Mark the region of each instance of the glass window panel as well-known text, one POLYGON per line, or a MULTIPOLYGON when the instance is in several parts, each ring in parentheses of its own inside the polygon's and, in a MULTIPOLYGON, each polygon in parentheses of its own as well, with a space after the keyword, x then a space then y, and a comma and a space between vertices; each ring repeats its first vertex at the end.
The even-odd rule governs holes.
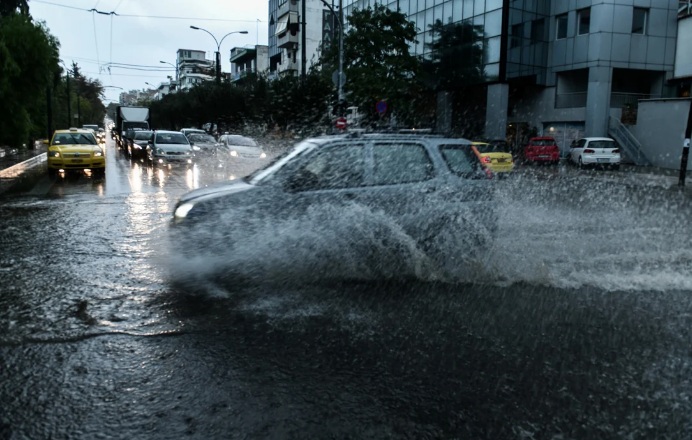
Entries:
POLYGON ((491 37, 498 36, 502 34, 502 10, 495 10, 495 11, 485 14, 485 31, 486 37, 491 37))
POLYGON ((485 0, 475 0, 474 5, 474 15, 484 14, 485 10, 485 0))
POLYGON ((590 8, 586 8, 578 11, 578 35, 588 34, 590 31, 590 8))
POLYGON ((563 39, 567 37, 568 18, 568 14, 563 14, 556 17, 556 39, 563 39))
POLYGON ((374 147, 374 183, 378 185, 397 184, 402 183, 417 182, 427 180, 433 177, 433 165, 424 147, 420 145, 403 143, 404 144, 376 144, 374 147))
POLYGON ((544 41, 545 29, 545 20, 541 18, 542 19, 534 20, 531 24, 531 43, 534 44, 544 41))
POLYGON ((463 19, 468 19, 472 17, 473 17, 473 4, 474 0, 463 0, 463 9, 462 13, 463 15, 463 19))
POLYGON ((495 63, 500 62, 500 56, 501 52, 500 48, 501 44, 501 36, 490 38, 485 40, 485 57, 484 64, 495 63))
POLYGON ((646 34, 647 29, 648 9, 642 8, 634 8, 633 12, 632 31, 633 34, 646 34))

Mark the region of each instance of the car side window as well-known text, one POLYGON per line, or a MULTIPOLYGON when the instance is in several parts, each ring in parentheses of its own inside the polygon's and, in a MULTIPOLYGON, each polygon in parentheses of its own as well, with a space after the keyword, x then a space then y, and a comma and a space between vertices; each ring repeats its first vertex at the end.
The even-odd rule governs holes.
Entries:
POLYGON ((577 142, 576 147, 577 148, 584 148, 586 143, 586 141, 585 139, 581 139, 577 142))
POLYGON ((432 178, 434 173, 433 164, 424 146, 416 143, 408 142, 402 143, 375 143, 373 148, 374 168, 373 183, 376 185, 386 185, 417 182, 428 180, 432 178))
POLYGON ((479 176, 478 173, 481 169, 478 159, 472 151, 469 145, 449 144, 445 145, 441 145, 440 148, 441 153, 450 170, 456 175, 462 177, 474 178, 479 176))
POLYGON ((327 146, 321 149, 309 159, 298 171, 304 184, 303 189, 317 190, 322 189, 336 189, 358 187, 362 186, 364 181, 364 146, 360 144, 327 146))

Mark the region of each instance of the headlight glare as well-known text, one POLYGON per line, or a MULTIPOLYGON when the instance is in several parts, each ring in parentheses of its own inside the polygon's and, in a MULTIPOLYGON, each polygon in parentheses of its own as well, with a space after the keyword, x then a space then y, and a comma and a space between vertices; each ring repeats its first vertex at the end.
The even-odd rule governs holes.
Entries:
POLYGON ((176 207, 176 208, 174 212, 174 219, 177 220, 181 220, 185 218, 189 212, 194 206, 194 203, 184 203, 176 207))
POLYGON ((231 156, 233 157, 237 157, 238 155, 237 151, 233 150, 230 153, 231 156))

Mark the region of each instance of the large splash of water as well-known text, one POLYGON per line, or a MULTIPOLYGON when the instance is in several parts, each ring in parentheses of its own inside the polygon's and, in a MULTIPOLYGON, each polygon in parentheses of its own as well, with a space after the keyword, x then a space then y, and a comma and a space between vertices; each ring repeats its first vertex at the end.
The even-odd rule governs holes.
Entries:
MULTIPOLYGON (((198 248, 173 251, 168 262, 173 281, 224 295, 237 286, 260 283, 292 285, 340 280, 376 281, 409 279, 425 282, 476 283, 507 286, 518 282, 563 288, 596 287, 604 290, 661 291, 675 289, 692 290, 692 236, 688 223, 690 216, 689 199, 667 190, 626 184, 596 175, 586 174, 559 179, 516 178, 500 183, 495 200, 489 201, 499 212, 499 227, 490 241, 482 243, 482 252, 469 252, 478 244, 477 233, 485 236, 489 233, 470 216, 461 215, 459 221, 436 233, 433 247, 424 246, 401 227, 398 222, 375 208, 353 204, 312 206, 301 215, 284 218, 268 217, 254 218, 241 208, 211 227, 185 232, 196 235, 198 248)), ((429 220, 421 213, 421 223, 429 220)), ((459 208, 450 204, 450 210, 459 208)))

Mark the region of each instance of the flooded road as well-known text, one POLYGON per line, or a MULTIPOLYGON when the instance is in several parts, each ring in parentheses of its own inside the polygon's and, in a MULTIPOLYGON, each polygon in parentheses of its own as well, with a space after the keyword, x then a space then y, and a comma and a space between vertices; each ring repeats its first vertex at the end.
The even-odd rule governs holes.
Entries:
POLYGON ((106 179, 95 180, 85 176, 52 181, 43 176, 28 190, 0 197, 0 439, 189 438, 364 438, 611 439, 692 438, 692 215, 689 193, 680 194, 661 176, 561 167, 530 167, 499 183, 495 203, 502 217, 493 247, 471 267, 387 282, 358 275, 360 247, 354 245, 353 233, 366 237, 375 224, 367 211, 347 212, 338 224, 285 224, 281 241, 268 232, 256 235, 247 247, 221 261, 177 259, 167 230, 176 198, 191 189, 244 175, 249 169, 203 161, 193 170, 160 170, 125 159, 108 143, 106 179))

